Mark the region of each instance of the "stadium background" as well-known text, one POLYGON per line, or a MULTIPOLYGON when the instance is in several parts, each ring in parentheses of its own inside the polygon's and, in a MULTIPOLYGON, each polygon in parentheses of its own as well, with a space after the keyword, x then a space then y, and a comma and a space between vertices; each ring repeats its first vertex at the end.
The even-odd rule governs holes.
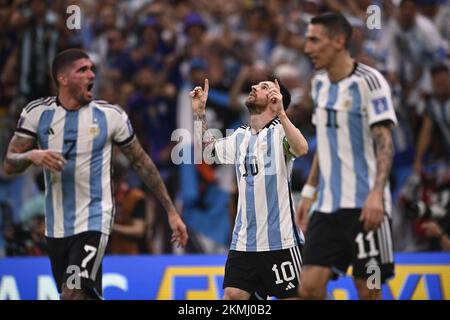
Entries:
MULTIPOLYGON (((232 168, 187 164, 175 165, 171 159, 171 150, 179 141, 171 141, 172 132, 179 127, 192 132, 192 120, 188 91, 208 77, 211 85, 207 118, 210 126, 222 130, 236 128, 247 120, 242 103, 251 84, 263 79, 265 72, 274 72, 290 87, 296 111, 294 122, 306 136, 310 145, 310 156, 296 160, 293 177, 294 191, 298 194, 307 176, 315 146, 314 131, 310 121, 311 111, 302 104, 313 69, 303 51, 305 29, 311 16, 330 10, 342 12, 350 19, 354 33, 350 49, 356 59, 380 70, 390 82, 399 125, 394 132, 395 156, 390 185, 394 201, 394 247, 397 254, 397 275, 383 292, 385 298, 414 299, 450 299, 450 255, 443 253, 436 239, 426 237, 419 225, 426 219, 437 220, 449 233, 449 201, 434 203, 433 197, 421 198, 427 191, 433 193, 440 177, 448 177, 450 141, 436 126, 421 174, 422 183, 412 177, 417 142, 428 96, 434 92, 430 71, 435 65, 449 64, 450 8, 448 1, 440 0, 393 1, 319 0, 272 0, 262 1, 174 0, 162 1, 130 0, 86 1, 0 0, 0 161, 4 156, 21 109, 31 100, 55 93, 49 74, 49 63, 58 51, 73 47, 86 49, 97 66, 95 90, 97 97, 118 104, 128 112, 140 140, 157 165, 188 226, 191 240, 185 250, 173 248, 169 240, 169 230, 163 210, 143 186, 120 153, 116 152, 117 181, 146 192, 144 214, 119 223, 130 223, 136 218, 145 227, 136 229, 133 249, 112 247, 105 260, 106 298, 141 299, 160 299, 220 298, 225 255, 233 225, 237 195, 232 168), (419 218, 416 204, 421 200, 427 206, 442 205, 445 215, 419 218), (371 5, 379 6, 381 15, 380 28, 368 29, 366 9, 371 5), (81 13, 81 29, 69 29, 67 7, 77 4, 81 13), (414 27, 407 32, 398 27, 412 22, 414 27), (431 255, 418 252, 435 251, 431 255)), ((43 234, 43 207, 40 170, 32 168, 20 177, 7 177, 0 167, 0 299, 55 298, 43 234)), ((355 292, 348 278, 343 278, 328 287, 336 298, 355 298, 355 292)), ((441 193, 449 192, 448 184, 441 193)))

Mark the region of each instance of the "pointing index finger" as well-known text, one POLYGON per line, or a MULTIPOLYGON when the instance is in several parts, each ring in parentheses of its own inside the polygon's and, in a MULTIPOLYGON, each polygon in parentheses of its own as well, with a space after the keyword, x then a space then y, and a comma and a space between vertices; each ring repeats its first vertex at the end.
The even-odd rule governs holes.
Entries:
POLYGON ((280 90, 280 87, 277 79, 275 77, 275 85, 278 90, 280 90))
POLYGON ((209 89, 209 80, 207 79, 205 79, 204 87, 204 91, 207 96, 209 89))

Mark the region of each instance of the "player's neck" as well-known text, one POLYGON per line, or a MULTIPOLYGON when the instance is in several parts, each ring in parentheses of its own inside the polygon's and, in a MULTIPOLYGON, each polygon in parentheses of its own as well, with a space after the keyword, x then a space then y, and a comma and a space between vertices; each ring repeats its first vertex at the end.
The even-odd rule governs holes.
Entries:
POLYGON ((60 90, 57 97, 59 104, 67 110, 72 111, 74 111, 79 109, 83 106, 81 104, 68 93, 62 90, 60 90))
POLYGON ((332 64, 327 68, 328 74, 330 81, 334 83, 338 82, 347 77, 353 72, 355 62, 351 56, 347 52, 343 52, 340 56, 336 57, 332 64))
POLYGON ((276 117, 276 116, 273 112, 269 112, 269 110, 266 110, 266 111, 260 114, 256 115, 251 115, 250 118, 250 126, 252 133, 259 133, 270 121, 276 117))

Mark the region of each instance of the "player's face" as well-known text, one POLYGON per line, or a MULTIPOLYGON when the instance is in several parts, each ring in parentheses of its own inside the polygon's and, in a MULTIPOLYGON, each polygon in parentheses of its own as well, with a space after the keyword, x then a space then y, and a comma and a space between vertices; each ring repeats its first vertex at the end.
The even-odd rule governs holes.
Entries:
POLYGON ((88 59, 81 59, 74 61, 67 74, 68 84, 68 89, 73 98, 83 105, 89 103, 93 98, 92 88, 93 88, 95 76, 93 63, 88 59))
POLYGON ((268 95, 270 90, 275 87, 275 83, 268 81, 258 82, 257 86, 253 84, 252 89, 247 98, 245 103, 249 110, 250 114, 259 114, 265 111, 269 103, 268 95))
POLYGON ((316 69, 326 68, 330 66, 335 56, 337 51, 336 40, 329 36, 324 26, 319 24, 309 24, 306 35, 305 52, 311 59, 316 69))

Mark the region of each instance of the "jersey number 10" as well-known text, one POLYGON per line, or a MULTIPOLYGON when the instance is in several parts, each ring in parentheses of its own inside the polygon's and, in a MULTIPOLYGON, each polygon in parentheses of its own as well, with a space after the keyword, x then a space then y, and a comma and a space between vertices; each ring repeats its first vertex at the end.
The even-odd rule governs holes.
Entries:
POLYGON ((252 161, 250 161, 249 156, 246 156, 245 158, 244 167, 245 171, 243 175, 245 177, 247 177, 249 173, 248 171, 250 167, 250 172, 252 175, 253 176, 257 175, 259 171, 257 161, 256 156, 252 155, 251 158, 252 161))

